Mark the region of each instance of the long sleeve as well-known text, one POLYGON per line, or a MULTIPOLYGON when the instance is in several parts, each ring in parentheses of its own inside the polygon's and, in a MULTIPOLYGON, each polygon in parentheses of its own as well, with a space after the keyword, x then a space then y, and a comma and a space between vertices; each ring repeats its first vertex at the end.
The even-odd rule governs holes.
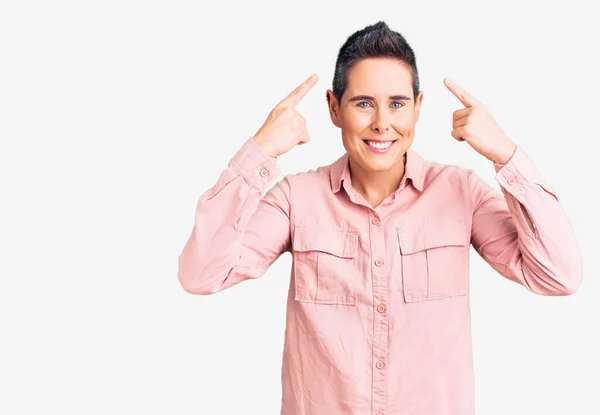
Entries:
POLYGON ((552 296, 571 294, 577 290, 582 280, 582 260, 573 230, 556 193, 545 181, 521 148, 517 146, 512 158, 504 165, 494 164, 496 179, 501 186, 502 195, 469 169, 469 182, 473 211, 471 238, 472 245, 482 258, 503 276, 524 286, 529 290, 538 294, 552 296))
POLYGON ((188 292, 194 294, 211 294, 221 291, 247 279, 260 278, 272 263, 283 253, 290 249, 289 200, 292 176, 289 175, 277 183, 263 196, 264 191, 280 173, 280 169, 275 159, 265 154, 252 137, 247 140, 230 161, 228 167, 220 175, 215 185, 202 195, 197 204, 194 227, 178 259, 178 279, 183 288, 188 292))

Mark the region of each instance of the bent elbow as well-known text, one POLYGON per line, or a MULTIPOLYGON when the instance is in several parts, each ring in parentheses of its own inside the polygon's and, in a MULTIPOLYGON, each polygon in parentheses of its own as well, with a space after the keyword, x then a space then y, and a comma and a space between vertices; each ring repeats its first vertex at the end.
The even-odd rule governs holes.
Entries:
POLYGON ((560 279, 556 278, 556 279, 560 284, 556 291, 555 295, 562 296, 566 296, 571 295, 578 291, 583 279, 583 274, 581 261, 577 261, 571 268, 566 270, 562 274, 560 279))
POLYGON ((207 295, 214 294, 218 290, 211 289, 207 286, 204 286, 195 284, 188 278, 186 276, 180 268, 178 271, 178 280, 180 284, 185 291, 190 294, 199 295, 207 295))
POLYGON ((532 273, 527 275, 527 288, 534 293, 546 296, 566 296, 571 295, 578 291, 582 281, 582 269, 581 262, 577 262, 570 267, 563 267, 563 271, 557 270, 550 272, 534 274, 532 273))
POLYGON ((581 266, 577 266, 575 270, 570 273, 568 278, 566 282, 563 286, 563 291, 562 295, 571 295, 578 291, 581 285, 583 279, 583 275, 581 266))

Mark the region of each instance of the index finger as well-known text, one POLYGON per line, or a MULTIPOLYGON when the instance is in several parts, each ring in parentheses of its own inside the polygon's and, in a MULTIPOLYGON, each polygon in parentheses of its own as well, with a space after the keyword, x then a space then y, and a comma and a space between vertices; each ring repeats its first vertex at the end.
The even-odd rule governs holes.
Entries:
POLYGON ((295 107, 308 92, 316 83, 318 80, 318 74, 313 74, 286 97, 278 104, 282 106, 286 106, 295 107))
POLYGON ((467 92, 467 91, 454 82, 448 78, 445 78, 444 81, 445 84, 452 93, 468 108, 477 105, 481 105, 481 103, 467 92))

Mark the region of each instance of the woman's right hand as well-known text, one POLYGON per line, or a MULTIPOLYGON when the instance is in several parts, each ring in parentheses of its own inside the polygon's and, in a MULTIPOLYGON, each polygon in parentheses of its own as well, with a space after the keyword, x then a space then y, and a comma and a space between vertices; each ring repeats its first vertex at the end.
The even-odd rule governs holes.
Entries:
POLYGON ((309 141, 310 139, 306 126, 306 119, 296 111, 295 107, 307 93, 316 83, 319 80, 317 74, 313 74, 286 97, 282 101, 278 103, 268 116, 265 122, 253 137, 254 141, 271 157, 276 158, 285 153, 298 144, 303 144, 309 141))

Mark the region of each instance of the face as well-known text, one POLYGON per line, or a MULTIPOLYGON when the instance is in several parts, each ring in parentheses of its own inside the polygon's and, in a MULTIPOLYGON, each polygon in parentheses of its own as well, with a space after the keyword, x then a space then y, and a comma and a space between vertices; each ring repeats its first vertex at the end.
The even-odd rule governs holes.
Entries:
POLYGON ((366 172, 379 172, 393 169, 404 162, 404 155, 413 142, 415 128, 424 92, 420 91, 415 102, 413 98, 412 77, 410 68, 395 59, 387 58, 371 58, 361 60, 349 70, 347 76, 348 80, 347 87, 339 103, 331 90, 327 90, 330 114, 333 123, 342 130, 343 144, 349 155, 352 165, 356 165, 366 172))

